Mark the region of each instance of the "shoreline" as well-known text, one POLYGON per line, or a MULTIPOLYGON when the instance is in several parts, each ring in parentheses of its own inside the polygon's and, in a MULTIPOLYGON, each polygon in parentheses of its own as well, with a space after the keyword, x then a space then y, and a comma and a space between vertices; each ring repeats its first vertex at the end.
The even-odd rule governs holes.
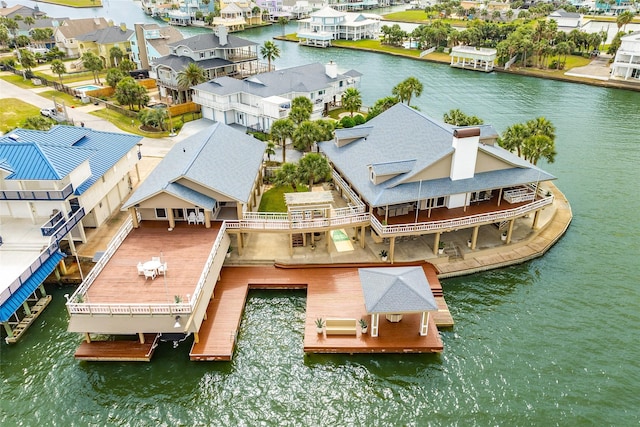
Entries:
MULTIPOLYGON (((512 74, 530 77, 553 80, 586 85, 640 92, 640 84, 626 82, 614 80, 602 80, 585 75, 583 77, 567 75, 560 76, 552 75, 542 75, 538 72, 520 68, 515 68, 512 70, 506 70, 502 67, 495 66, 493 72, 512 74)), ((398 53, 379 51, 374 49, 351 46, 340 46, 332 45, 331 48, 355 50, 404 58, 412 60, 428 62, 446 65, 450 65, 448 61, 424 57, 423 58, 398 53)), ((297 41, 289 39, 285 36, 277 36, 273 38, 280 41, 297 43, 297 41)), ((464 71, 476 72, 476 70, 466 70, 464 71)), ((572 71, 569 68, 565 73, 572 71)))

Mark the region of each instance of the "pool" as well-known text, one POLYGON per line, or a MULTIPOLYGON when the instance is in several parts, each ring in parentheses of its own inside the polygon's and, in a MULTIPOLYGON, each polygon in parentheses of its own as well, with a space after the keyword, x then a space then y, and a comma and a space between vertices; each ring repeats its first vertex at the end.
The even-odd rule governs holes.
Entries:
POLYGON ((92 85, 86 85, 82 86, 76 87, 74 89, 81 92, 91 91, 104 88, 102 86, 92 85))

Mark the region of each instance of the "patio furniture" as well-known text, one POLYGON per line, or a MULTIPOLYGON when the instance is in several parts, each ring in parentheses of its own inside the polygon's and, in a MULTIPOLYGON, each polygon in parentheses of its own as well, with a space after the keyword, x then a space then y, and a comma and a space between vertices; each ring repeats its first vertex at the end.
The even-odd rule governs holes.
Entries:
POLYGON ((161 275, 166 276, 167 266, 167 262, 164 262, 159 266, 157 270, 159 275, 161 275))
POLYGON ((356 319, 348 319, 344 318, 342 319, 326 319, 325 328, 325 332, 327 336, 332 335, 357 335, 357 323, 356 319))
POLYGON ((160 269, 161 263, 158 257, 153 257, 156 258, 146 262, 143 265, 143 269, 145 273, 145 278, 148 277, 146 273, 150 271, 154 273, 154 279, 158 272, 159 267, 160 269))
POLYGON ((190 212, 187 218, 188 222, 188 224, 193 224, 195 225, 197 220, 196 215, 194 212, 190 212))
POLYGON ((138 262, 137 267, 138 275, 142 276, 143 274, 144 276, 144 269, 143 264, 142 262, 138 262))
POLYGON ((156 277, 156 274, 157 276, 156 270, 146 270, 145 268, 144 272, 145 280, 146 282, 146 279, 151 278, 153 281, 156 277))
POLYGON ((199 224, 204 224, 205 218, 204 213, 202 212, 198 212, 196 221, 198 225, 199 224))
POLYGON ((160 257, 152 257, 152 261, 159 263, 161 262, 160 257))

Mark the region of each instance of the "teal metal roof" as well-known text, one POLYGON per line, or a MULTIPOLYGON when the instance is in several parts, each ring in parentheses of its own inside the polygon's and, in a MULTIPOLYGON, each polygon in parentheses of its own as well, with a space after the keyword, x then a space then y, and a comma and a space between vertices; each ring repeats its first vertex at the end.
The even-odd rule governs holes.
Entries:
POLYGON ((6 142, 2 140, 0 144, 0 156, 13 172, 5 178, 9 180, 61 180, 82 163, 87 160, 94 154, 94 150, 80 149, 62 146, 29 142, 6 142))

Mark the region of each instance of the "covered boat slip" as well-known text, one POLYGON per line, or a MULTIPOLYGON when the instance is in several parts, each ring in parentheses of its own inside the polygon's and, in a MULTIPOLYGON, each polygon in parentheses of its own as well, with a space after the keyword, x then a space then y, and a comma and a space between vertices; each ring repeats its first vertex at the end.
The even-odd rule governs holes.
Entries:
POLYGON ((250 267, 226 267, 222 270, 221 279, 216 286, 216 292, 207 310, 207 315, 190 353, 191 360, 201 361, 232 360, 248 289, 307 289, 307 299, 304 338, 304 351, 308 353, 429 353, 442 351, 443 345, 436 326, 452 326, 453 322, 442 294, 442 288, 431 264, 414 264, 422 267, 428 279, 429 285, 439 309, 431 313, 428 332, 424 337, 419 334, 422 316, 418 313, 405 313, 402 321, 393 323, 380 320, 377 338, 361 332, 359 327, 354 335, 334 335, 318 334, 315 325, 316 319, 350 318, 355 322, 360 319, 368 320, 361 283, 358 273, 360 267, 380 267, 380 264, 321 265, 285 265, 250 267))

